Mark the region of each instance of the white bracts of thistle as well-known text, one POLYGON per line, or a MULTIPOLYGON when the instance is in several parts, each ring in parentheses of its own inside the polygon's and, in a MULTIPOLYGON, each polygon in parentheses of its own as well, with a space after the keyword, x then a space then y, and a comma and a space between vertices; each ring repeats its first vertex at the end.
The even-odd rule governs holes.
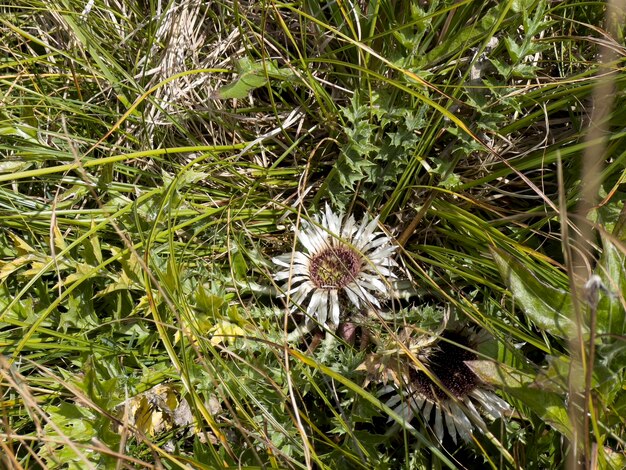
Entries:
POLYGON ((287 298, 292 310, 302 309, 310 319, 314 319, 322 325, 336 328, 340 321, 344 296, 356 310, 368 305, 380 308, 380 299, 389 297, 391 290, 390 281, 396 277, 391 269, 398 265, 393 259, 396 247, 385 233, 378 230, 378 217, 371 220, 365 215, 360 223, 356 223, 352 215, 346 218, 344 214, 335 214, 327 204, 321 216, 313 216, 310 221, 305 221, 296 233, 296 237, 301 247, 291 252, 273 258, 273 262, 282 269, 273 276, 277 282, 284 282, 282 296, 287 298))
MULTIPOLYGON (((417 414, 421 414, 425 423, 431 424, 435 437, 442 442, 446 431, 456 444, 458 436, 464 441, 470 441, 473 433, 477 429, 484 433, 488 432, 483 416, 493 419, 504 418, 512 411, 507 402, 501 398, 473 372, 466 362, 475 360, 479 357, 473 350, 486 334, 476 333, 470 329, 444 332, 438 342, 422 350, 423 364, 438 381, 434 382, 429 375, 410 361, 409 368, 396 395, 385 403, 408 422, 417 414)), ((382 392, 387 393, 395 387, 386 387, 382 392)))

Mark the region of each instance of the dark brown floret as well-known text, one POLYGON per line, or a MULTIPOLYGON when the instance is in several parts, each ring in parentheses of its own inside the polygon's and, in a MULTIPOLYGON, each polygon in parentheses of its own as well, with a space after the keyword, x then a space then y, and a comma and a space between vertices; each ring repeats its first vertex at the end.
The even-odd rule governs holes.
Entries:
POLYGON ((445 389, 442 389, 430 379, 426 373, 420 370, 412 370, 410 376, 411 381, 417 392, 428 399, 444 399, 451 394, 459 399, 468 395, 479 383, 479 379, 464 362, 477 359, 477 355, 469 349, 470 345, 468 340, 462 333, 448 332, 428 356, 427 366, 429 370, 438 380, 445 389))

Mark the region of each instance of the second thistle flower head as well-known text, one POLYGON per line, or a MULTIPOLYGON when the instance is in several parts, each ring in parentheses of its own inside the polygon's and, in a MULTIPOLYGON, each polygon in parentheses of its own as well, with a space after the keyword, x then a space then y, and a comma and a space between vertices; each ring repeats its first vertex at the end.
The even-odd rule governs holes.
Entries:
POLYGON ((377 230, 378 218, 370 220, 365 215, 360 224, 356 223, 354 217, 350 216, 344 221, 344 214, 334 214, 327 204, 321 217, 315 215, 310 222, 304 222, 302 228, 297 233, 297 238, 302 246, 301 250, 281 255, 272 260, 283 269, 274 276, 276 281, 287 281, 283 287, 284 293, 293 303, 293 310, 306 304, 306 312, 309 317, 316 318, 319 323, 326 325, 327 319, 335 328, 339 323, 341 310, 340 305, 340 298, 345 296, 356 308, 369 304, 380 307, 378 298, 389 296, 389 279, 395 277, 391 270, 396 264, 392 257, 396 248, 385 233, 377 230))

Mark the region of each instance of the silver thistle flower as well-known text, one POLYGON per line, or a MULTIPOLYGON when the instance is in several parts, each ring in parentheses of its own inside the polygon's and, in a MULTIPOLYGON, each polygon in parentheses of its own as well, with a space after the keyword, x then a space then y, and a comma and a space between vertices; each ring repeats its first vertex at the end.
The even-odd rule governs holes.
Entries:
POLYGON ((389 293, 389 279, 395 278, 391 268, 397 265, 392 258, 396 248, 385 233, 377 230, 378 217, 370 221, 366 215, 358 225, 352 215, 344 221, 344 214, 334 214, 327 204, 321 217, 313 216, 311 222, 303 222, 301 230, 297 231, 296 236, 302 246, 302 250, 284 254, 274 258, 274 263, 284 269, 276 273, 274 277, 276 281, 286 281, 283 287, 284 294, 293 305, 292 311, 308 303, 305 310, 309 318, 314 318, 325 327, 328 319, 334 328, 339 324, 341 311, 340 296, 344 294, 356 308, 370 304, 380 308, 379 297, 387 297, 389 293))
POLYGON ((472 350, 478 342, 485 339, 470 330, 445 332, 435 346, 425 349, 423 362, 437 382, 433 381, 426 372, 418 368, 412 361, 402 374, 405 384, 385 387, 382 393, 399 388, 399 392, 385 403, 408 422, 417 414, 421 414, 425 423, 432 423, 435 436, 441 443, 446 429, 455 444, 458 436, 465 441, 470 441, 473 431, 477 428, 483 432, 487 431, 483 415, 493 419, 502 418, 512 410, 507 402, 490 390, 469 367, 465 362, 476 360, 478 356, 472 350))

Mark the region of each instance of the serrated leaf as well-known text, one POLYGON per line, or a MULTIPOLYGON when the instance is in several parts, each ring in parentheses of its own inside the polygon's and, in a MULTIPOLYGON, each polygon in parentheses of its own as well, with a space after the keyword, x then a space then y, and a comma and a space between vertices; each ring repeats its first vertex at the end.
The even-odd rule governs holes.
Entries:
POLYGON ((340 157, 335 167, 337 177, 340 184, 343 188, 352 188, 354 184, 362 180, 366 176, 367 169, 375 166, 373 163, 359 156, 358 157, 354 151, 347 151, 340 157))
MULTIPOLYGON (((127 252, 122 255, 123 256, 118 257, 118 261, 121 265, 126 277, 136 283, 141 284, 142 274, 142 268, 136 257, 127 252)), ((108 248, 111 250, 113 256, 117 257, 118 253, 121 251, 123 251, 118 248, 112 246, 108 248)))
POLYGON ((439 183, 439 186, 443 187, 447 189, 453 189, 461 184, 461 180, 459 176, 455 173, 451 173, 446 176, 446 178, 439 183))
POLYGON ((527 10, 531 8, 534 2, 534 0, 515 0, 511 2, 511 7, 514 12, 519 13, 527 10))
POLYGON ((526 54, 524 45, 518 45, 513 38, 508 37, 504 39, 505 45, 510 57, 514 63, 516 63, 523 59, 526 54))
POLYGON ((209 177, 209 173, 191 170, 184 171, 180 177, 181 185, 186 185, 193 184, 205 180, 209 177))
POLYGON ((123 290, 131 290, 140 291, 144 288, 138 283, 132 280, 123 271, 118 275, 113 277, 114 281, 107 284, 105 288, 99 291, 95 295, 95 297, 103 297, 113 292, 123 290))
POLYGON ((534 78, 539 67, 533 65, 527 64, 518 64, 513 67, 511 71, 511 75, 516 78, 534 78))
POLYGON ((506 285, 512 293, 515 300, 523 310, 526 315, 536 326, 549 333, 566 338, 573 333, 575 326, 571 319, 573 310, 571 295, 565 290, 553 287, 541 281, 523 264, 516 258, 502 250, 492 247, 491 252, 502 277, 506 285))
POLYGON ((506 78, 507 78, 511 75, 513 68, 514 67, 507 63, 496 58, 489 58, 489 60, 496 69, 500 75, 506 78))

